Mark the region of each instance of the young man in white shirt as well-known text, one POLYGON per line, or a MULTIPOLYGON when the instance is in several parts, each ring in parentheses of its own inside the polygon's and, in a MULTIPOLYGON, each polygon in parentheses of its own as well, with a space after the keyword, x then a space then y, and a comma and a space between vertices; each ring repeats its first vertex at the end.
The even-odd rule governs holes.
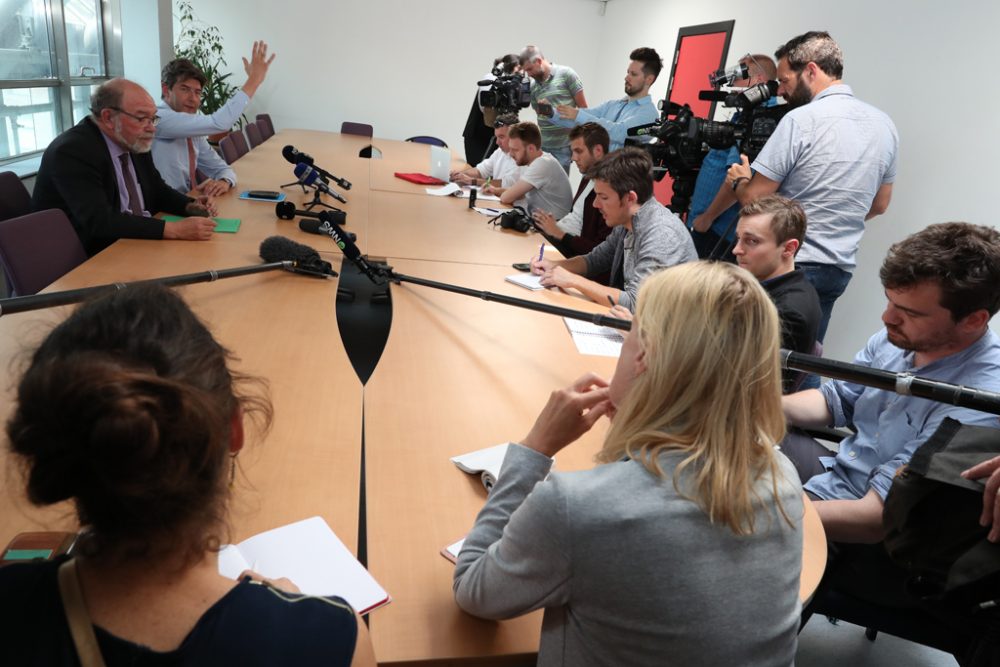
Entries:
POLYGON ((494 135, 498 148, 487 158, 483 160, 473 167, 451 173, 451 180, 457 184, 464 185, 482 186, 488 182, 497 182, 503 187, 509 187, 517 181, 521 169, 510 155, 508 139, 510 127, 519 123, 516 114, 505 114, 497 118, 495 124, 494 135))

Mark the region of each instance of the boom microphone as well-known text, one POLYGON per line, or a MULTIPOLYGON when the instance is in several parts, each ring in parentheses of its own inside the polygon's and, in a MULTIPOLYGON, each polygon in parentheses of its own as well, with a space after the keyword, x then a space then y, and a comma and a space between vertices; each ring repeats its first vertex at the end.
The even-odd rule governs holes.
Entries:
POLYGON ((339 275, 332 268, 331 264, 322 260, 316 250, 308 246, 296 242, 283 236, 272 236, 262 240, 259 251, 260 257, 268 262, 292 261, 300 272, 313 275, 334 276, 339 275))
POLYGON ((347 203, 346 199, 321 180, 319 172, 313 167, 305 163, 299 162, 294 169, 294 173, 297 178, 299 183, 306 186, 311 186, 324 193, 343 203, 347 203))
POLYGON ((340 209, 334 208, 330 211, 322 211, 318 213, 306 210, 298 210, 292 202, 284 201, 276 204, 275 212, 278 219, 292 220, 296 216, 311 218, 322 220, 328 220, 331 224, 342 225, 346 224, 346 212, 340 209))
POLYGON ((325 229, 321 228, 336 244, 341 250, 346 258, 350 261, 376 285, 380 285, 385 284, 386 278, 382 271, 378 270, 368 263, 362 255, 359 249, 346 232, 335 225, 326 225, 325 229))
POLYGON ((315 165, 315 159, 310 155, 299 151, 290 145, 286 145, 282 150, 283 157, 289 162, 295 165, 299 163, 304 163, 315 168, 320 174, 324 178, 332 180, 345 190, 351 190, 352 184, 345 179, 340 178, 325 170, 315 165))

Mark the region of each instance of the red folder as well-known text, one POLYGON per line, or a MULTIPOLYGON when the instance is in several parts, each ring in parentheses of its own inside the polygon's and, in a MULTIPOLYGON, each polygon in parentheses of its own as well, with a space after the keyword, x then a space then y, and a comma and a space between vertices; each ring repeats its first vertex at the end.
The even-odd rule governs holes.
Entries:
POLYGON ((446 182, 428 175, 419 173, 409 173, 395 172, 395 177, 414 183, 425 185, 444 185, 446 182))

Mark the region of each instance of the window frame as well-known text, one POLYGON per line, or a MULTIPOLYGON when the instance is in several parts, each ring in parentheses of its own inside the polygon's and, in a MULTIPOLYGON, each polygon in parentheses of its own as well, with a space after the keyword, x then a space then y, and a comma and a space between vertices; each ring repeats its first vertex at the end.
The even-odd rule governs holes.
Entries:
MULTIPOLYGON (((56 136, 74 125, 72 95, 73 87, 98 85, 112 78, 124 76, 123 49, 121 31, 121 0, 99 0, 99 13, 103 44, 104 75, 92 76, 75 75, 69 71, 69 57, 65 18, 63 10, 63 0, 44 0, 52 66, 55 76, 36 79, 0 79, 0 90, 30 88, 50 88, 54 90, 55 100, 54 108, 56 124, 56 136)), ((21 162, 37 163, 46 147, 12 156, 0 158, 0 169, 12 168, 21 162)))

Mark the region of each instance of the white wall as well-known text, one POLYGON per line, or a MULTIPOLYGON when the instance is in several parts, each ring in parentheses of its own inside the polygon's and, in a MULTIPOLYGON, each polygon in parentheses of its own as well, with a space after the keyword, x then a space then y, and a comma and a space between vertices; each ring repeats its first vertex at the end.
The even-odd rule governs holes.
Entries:
MULTIPOLYGON (((242 81, 241 55, 248 55, 252 39, 266 39, 278 57, 249 111, 269 111, 278 126, 336 130, 344 119, 372 123, 378 136, 401 139, 413 134, 433 134, 461 152, 461 135, 477 81, 497 55, 538 43, 552 61, 574 67, 582 77, 589 102, 596 103, 621 94, 628 51, 637 46, 653 46, 669 60, 681 26, 736 19, 729 60, 733 61, 747 51, 771 53, 788 38, 810 29, 829 29, 845 52, 845 80, 860 98, 886 111, 895 121, 901 137, 900 168, 889 213, 872 221, 861 245, 858 270, 846 294, 838 301, 826 342, 827 356, 848 360, 878 326, 884 301, 876 272, 889 244, 936 221, 960 220, 996 225, 991 194, 996 178, 992 162, 1000 143, 995 128, 999 98, 994 81, 994 31, 1000 23, 1000 3, 960 0, 951 3, 843 0, 833 3, 806 3, 782 0, 692 2, 688 0, 610 0, 603 18, 595 0, 550 0, 546 2, 467 3, 396 0, 262 3, 252 8, 234 0, 194 0, 200 17, 221 27, 235 81, 242 81)), ((652 90, 657 99, 665 94, 668 68, 652 90)))
POLYGON ((160 33, 161 25, 159 7, 161 0, 128 0, 121 3, 122 43, 124 71, 125 77, 141 84, 157 101, 160 96, 159 76, 161 68, 160 33))

